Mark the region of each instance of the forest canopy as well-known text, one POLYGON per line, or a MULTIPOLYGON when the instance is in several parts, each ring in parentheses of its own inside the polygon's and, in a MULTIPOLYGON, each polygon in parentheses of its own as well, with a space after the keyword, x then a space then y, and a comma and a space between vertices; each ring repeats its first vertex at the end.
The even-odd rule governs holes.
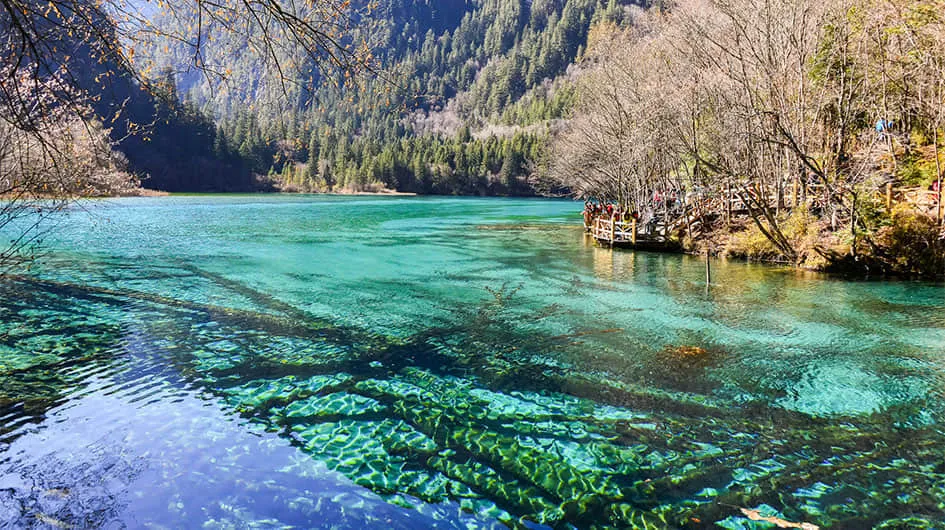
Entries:
POLYGON ((208 46, 207 57, 226 57, 230 76, 222 85, 177 67, 193 54, 185 44, 146 48, 137 55, 159 69, 170 68, 178 72, 177 83, 182 96, 218 119, 218 155, 245 160, 254 173, 266 175, 282 190, 317 191, 387 188, 422 193, 511 195, 534 194, 545 140, 567 115, 573 100, 573 82, 592 27, 601 24, 625 24, 639 8, 628 0, 475 0, 471 1, 383 0, 375 3, 352 31, 352 41, 368 43, 377 64, 377 75, 356 77, 314 71, 296 83, 273 83, 259 57, 232 54, 246 46, 245 40, 214 39, 208 46))

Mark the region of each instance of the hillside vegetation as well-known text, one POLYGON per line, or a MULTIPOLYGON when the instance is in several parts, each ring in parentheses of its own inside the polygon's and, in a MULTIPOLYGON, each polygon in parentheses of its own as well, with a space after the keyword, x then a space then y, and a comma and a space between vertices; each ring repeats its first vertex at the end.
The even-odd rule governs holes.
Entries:
MULTIPOLYGON (((533 176, 548 134, 561 124, 573 102, 574 63, 583 53, 592 27, 599 24, 624 25, 636 9, 627 1, 571 0, 477 0, 471 1, 387 0, 355 7, 361 18, 347 38, 352 46, 365 46, 374 53, 377 75, 351 77, 299 61, 277 71, 257 54, 242 54, 253 39, 214 38, 214 25, 207 26, 206 63, 221 65, 223 81, 183 68, 194 55, 187 44, 157 40, 138 57, 151 65, 159 78, 172 77, 186 100, 219 123, 214 135, 215 155, 220 159, 270 177, 282 189, 307 191, 362 190, 383 187, 422 193, 463 194, 532 194, 537 190, 533 176)), ((193 20, 179 17, 159 24, 193 24, 193 20)))
POLYGON ((945 247, 941 235, 942 206, 938 192, 945 168, 945 3, 940 0, 684 0, 638 17, 629 29, 612 28, 588 54, 575 112, 553 147, 551 177, 580 195, 618 204, 626 212, 637 212, 645 226, 651 218, 678 230, 677 237, 690 247, 709 246, 713 251, 756 259, 776 260, 809 267, 935 274, 945 273, 945 247))

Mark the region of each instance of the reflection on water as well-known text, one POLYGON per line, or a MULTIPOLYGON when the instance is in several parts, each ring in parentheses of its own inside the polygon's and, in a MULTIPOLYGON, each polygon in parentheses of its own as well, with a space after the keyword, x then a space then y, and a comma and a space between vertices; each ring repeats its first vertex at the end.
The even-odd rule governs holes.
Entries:
POLYGON ((0 526, 327 527, 459 528, 528 527, 770 528, 747 518, 743 510, 828 528, 936 528, 945 522, 945 441, 942 401, 945 385, 945 298, 940 285, 846 282, 768 267, 717 262, 708 293, 700 258, 603 250, 583 243, 575 204, 553 201, 459 199, 211 198, 108 201, 59 235, 50 257, 33 276, 9 279, 0 289, 0 526))

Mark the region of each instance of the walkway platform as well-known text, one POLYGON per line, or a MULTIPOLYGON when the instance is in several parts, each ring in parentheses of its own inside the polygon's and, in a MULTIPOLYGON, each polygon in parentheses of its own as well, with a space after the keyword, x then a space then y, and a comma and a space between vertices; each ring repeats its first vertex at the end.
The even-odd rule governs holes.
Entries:
POLYGON ((593 237, 600 245, 615 248, 629 248, 643 250, 657 250, 664 251, 677 249, 679 244, 667 237, 665 228, 661 225, 651 226, 650 230, 641 229, 636 220, 624 221, 619 221, 606 217, 598 217, 590 220, 589 224, 585 221, 585 231, 593 237))

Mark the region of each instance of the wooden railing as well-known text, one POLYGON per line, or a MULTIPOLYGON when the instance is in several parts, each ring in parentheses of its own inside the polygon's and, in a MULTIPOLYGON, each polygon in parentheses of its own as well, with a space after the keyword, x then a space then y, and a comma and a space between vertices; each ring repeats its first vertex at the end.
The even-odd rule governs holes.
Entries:
POLYGON ((637 225, 637 220, 633 219, 629 221, 618 221, 613 218, 597 217, 593 221, 589 231, 596 240, 614 243, 629 243, 636 244, 640 236, 637 225))
POLYGON ((887 211, 891 211, 893 207, 898 204, 905 204, 922 213, 935 217, 938 221, 942 221, 943 215, 943 206, 940 201, 939 192, 919 187, 896 188, 890 183, 885 186, 884 190, 877 193, 879 201, 883 202, 887 211))
POLYGON ((898 191, 901 198, 901 202, 906 202, 923 209, 933 209, 938 207, 938 192, 920 188, 900 188, 898 191))
MULTIPOLYGON (((697 212, 716 210, 721 205, 726 211, 726 215, 742 215, 748 211, 748 207, 737 193, 729 192, 728 197, 703 198, 691 197, 686 205, 675 204, 670 216, 679 214, 676 222, 667 227, 666 220, 658 217, 645 224, 639 223, 637 219, 621 220, 606 215, 594 217, 589 214, 585 216, 585 230, 599 242, 613 244, 666 242, 668 235, 698 220, 697 212), (701 204, 693 204, 693 200, 702 201, 701 204)), ((916 209, 941 221, 945 213, 939 199, 938 192, 917 187, 905 188, 896 188, 890 184, 876 191, 877 199, 884 203, 887 210, 891 210, 894 205, 905 203, 916 209)), ((786 210, 790 210, 801 202, 801 195, 795 186, 784 190, 780 200, 774 197, 765 197, 758 200, 759 205, 767 202, 769 208, 777 208, 780 201, 780 207, 786 210)), ((811 185, 804 191, 807 197, 816 196, 816 190, 823 186, 811 185)))
POLYGON ((585 225, 586 231, 599 242, 611 245, 622 244, 639 245, 655 245, 667 243, 667 236, 670 232, 662 221, 654 220, 644 225, 639 223, 637 219, 623 220, 618 220, 614 218, 604 216, 593 219, 590 223, 585 225))

